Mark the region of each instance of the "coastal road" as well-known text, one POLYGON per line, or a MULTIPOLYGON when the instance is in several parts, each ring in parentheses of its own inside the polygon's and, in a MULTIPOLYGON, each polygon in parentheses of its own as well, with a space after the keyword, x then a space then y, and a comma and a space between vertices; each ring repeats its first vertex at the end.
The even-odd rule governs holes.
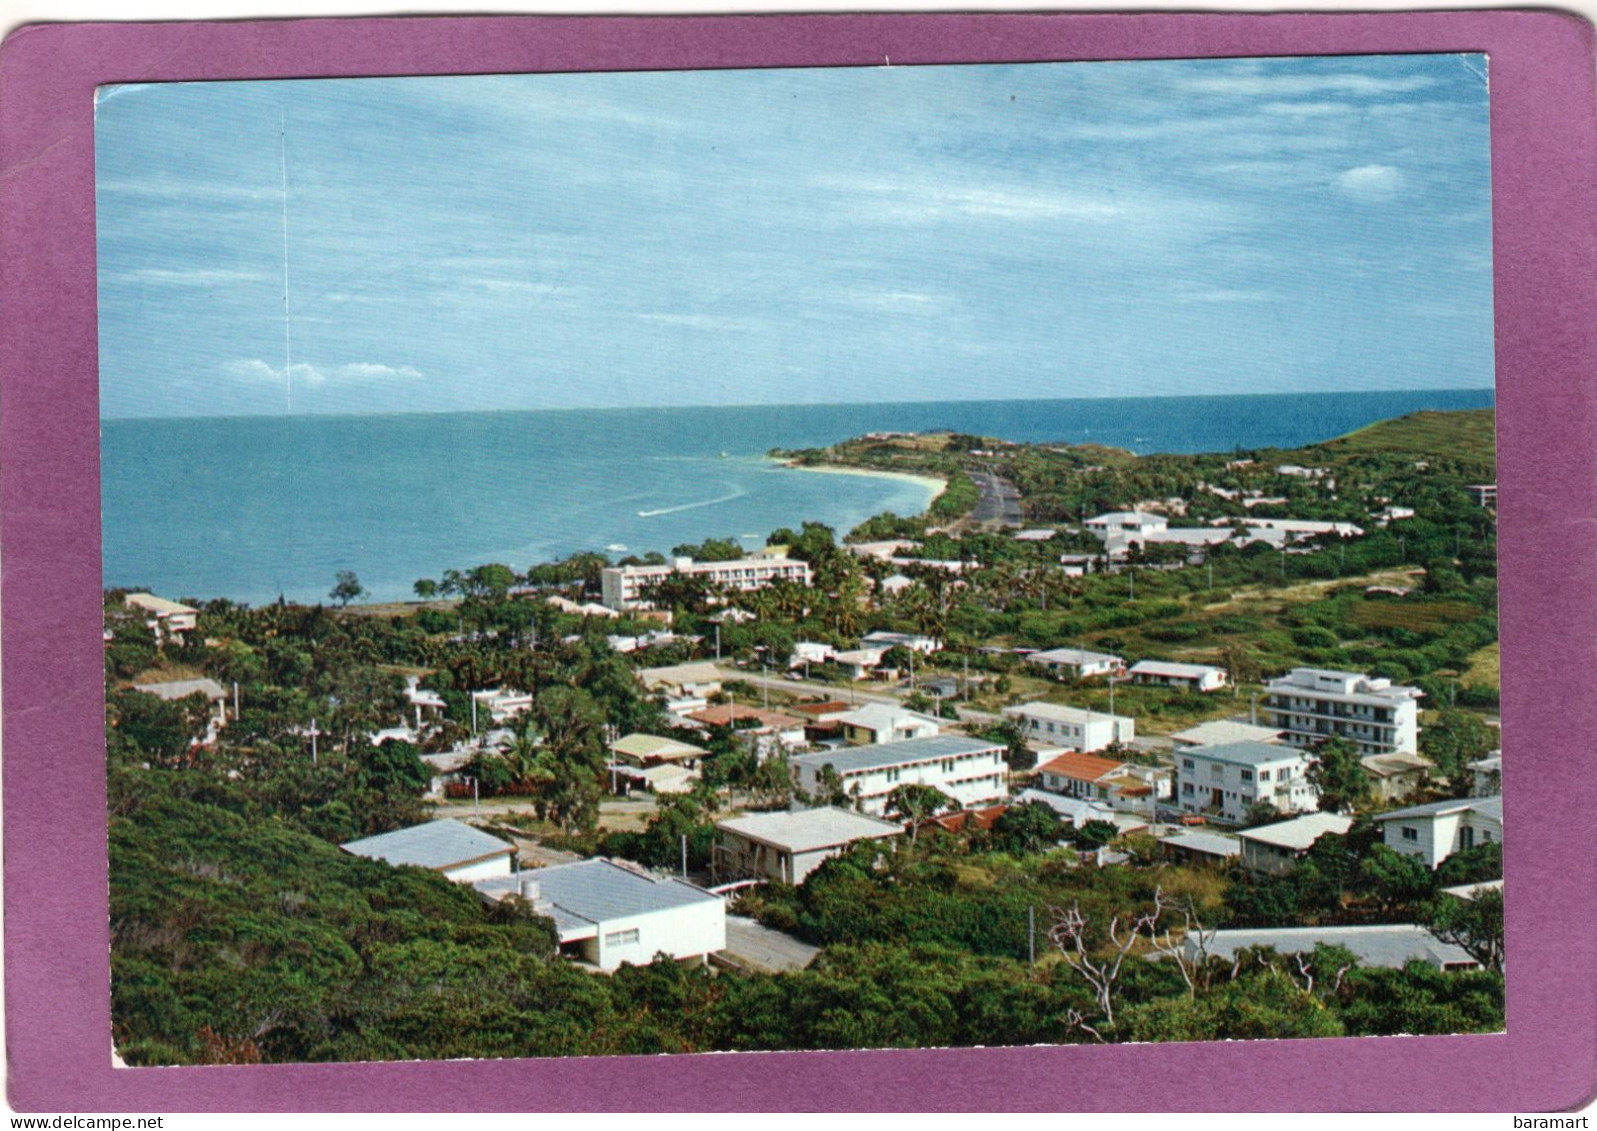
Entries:
POLYGON ((1004 526, 1017 527, 1023 525, 1019 491, 1012 482, 992 473, 980 472, 970 472, 970 478, 979 487, 980 497, 970 517, 977 523, 996 522, 1004 526))

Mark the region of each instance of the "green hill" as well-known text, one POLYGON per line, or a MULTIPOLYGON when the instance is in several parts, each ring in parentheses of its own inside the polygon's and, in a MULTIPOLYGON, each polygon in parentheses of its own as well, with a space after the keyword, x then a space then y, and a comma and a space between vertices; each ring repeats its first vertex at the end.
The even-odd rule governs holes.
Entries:
POLYGON ((1495 466, 1496 457, 1494 409, 1456 411, 1424 411, 1376 423, 1320 445, 1314 449, 1336 456, 1397 455, 1450 460, 1495 466))

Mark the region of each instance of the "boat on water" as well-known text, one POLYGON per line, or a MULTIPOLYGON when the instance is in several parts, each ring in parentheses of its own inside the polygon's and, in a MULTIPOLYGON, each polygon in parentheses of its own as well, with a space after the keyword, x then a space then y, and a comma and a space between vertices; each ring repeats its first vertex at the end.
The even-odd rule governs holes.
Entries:
POLYGON ((605 550, 608 552, 625 552, 628 548, 625 544, 616 543, 605 546, 605 550))

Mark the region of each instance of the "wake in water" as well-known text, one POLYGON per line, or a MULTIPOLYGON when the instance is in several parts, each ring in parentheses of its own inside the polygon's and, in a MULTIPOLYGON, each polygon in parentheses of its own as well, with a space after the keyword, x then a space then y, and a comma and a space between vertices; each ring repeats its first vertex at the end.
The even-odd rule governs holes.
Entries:
POLYGON ((637 511, 638 517, 646 518, 677 513, 690 510, 723 504, 743 497, 747 494, 746 490, 740 488, 726 495, 711 499, 693 502, 670 507, 637 511))

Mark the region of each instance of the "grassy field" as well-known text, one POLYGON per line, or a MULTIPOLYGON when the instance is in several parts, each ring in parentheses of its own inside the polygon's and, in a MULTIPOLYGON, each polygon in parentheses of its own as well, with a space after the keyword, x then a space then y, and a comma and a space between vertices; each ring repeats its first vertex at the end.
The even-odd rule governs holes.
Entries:
POLYGON ((1320 450, 1343 456, 1356 456, 1369 454, 1408 455, 1475 462, 1490 465, 1495 464, 1495 410, 1486 409, 1448 412, 1419 412, 1393 420, 1379 422, 1318 446, 1320 450))
POLYGON ((1467 686, 1500 687, 1500 644, 1494 643, 1479 650, 1471 656, 1469 665, 1462 677, 1462 683, 1467 686))

